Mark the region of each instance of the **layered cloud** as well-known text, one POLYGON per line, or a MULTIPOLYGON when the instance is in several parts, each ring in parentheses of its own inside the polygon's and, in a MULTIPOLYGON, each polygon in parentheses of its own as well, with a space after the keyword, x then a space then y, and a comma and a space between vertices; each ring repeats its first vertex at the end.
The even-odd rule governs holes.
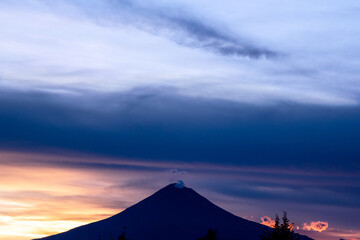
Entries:
POLYGON ((295 104, 283 104, 271 106, 256 106, 226 101, 183 96, 173 89, 165 88, 140 88, 125 92, 110 94, 100 94, 96 92, 75 92, 71 94, 52 94, 42 91, 1 91, 0 100, 0 126, 1 130, 0 141, 3 149, 11 148, 22 150, 51 148, 126 158, 151 159, 160 161, 224 163, 245 166, 270 166, 275 167, 290 166, 321 170, 335 167, 344 170, 359 171, 359 164, 352 159, 360 157, 360 149, 353 147, 358 144, 358 131, 357 124, 360 119, 360 113, 357 107, 341 109, 337 108, 295 104), (338 142, 339 137, 342 141, 338 142))
MULTIPOLYGON (((354 76, 358 75, 358 41, 352 41, 358 35, 356 14, 352 14, 353 4, 344 5, 334 2, 325 6, 319 6, 315 3, 275 3, 291 10, 290 12, 272 8, 253 8, 252 4, 235 1, 225 4, 214 2, 203 3, 177 0, 170 4, 155 0, 147 3, 138 1, 56 1, 26 0, 24 1, 2 1, 0 22, 2 37, 0 47, 0 86, 5 87, 9 86, 20 89, 40 89, 52 92, 71 92, 75 89, 91 89, 103 92, 118 92, 146 85, 165 86, 172 87, 189 96, 259 104, 271 104, 275 102, 289 102, 343 106, 357 105, 359 93, 354 76), (335 18, 341 25, 328 25, 329 16, 335 18), (337 11, 348 12, 345 19, 337 11), (281 57, 271 58, 278 53, 281 57), (306 12, 312 16, 302 16, 306 12), (330 26, 333 31, 326 31, 330 26), (302 40, 298 41, 300 35, 302 40)), ((259 0, 258 4, 268 4, 259 0)))

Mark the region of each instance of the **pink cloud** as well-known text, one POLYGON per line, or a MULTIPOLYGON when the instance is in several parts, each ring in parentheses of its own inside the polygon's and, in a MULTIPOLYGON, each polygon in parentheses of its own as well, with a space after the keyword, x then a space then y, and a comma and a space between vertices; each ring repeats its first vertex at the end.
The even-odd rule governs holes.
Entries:
POLYGON ((275 223, 275 220, 273 220, 269 217, 268 216, 264 216, 260 218, 262 222, 260 223, 269 227, 274 227, 275 223))
POLYGON ((328 229, 328 224, 327 222, 317 221, 316 222, 306 223, 303 224, 303 230, 311 231, 311 230, 315 231, 320 232, 324 231, 328 229))

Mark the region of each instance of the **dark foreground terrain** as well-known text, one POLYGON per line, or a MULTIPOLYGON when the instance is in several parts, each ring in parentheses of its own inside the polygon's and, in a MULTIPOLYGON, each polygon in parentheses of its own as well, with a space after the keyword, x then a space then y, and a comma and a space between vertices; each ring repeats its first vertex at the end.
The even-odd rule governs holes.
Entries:
MULTIPOLYGON (((236 216, 222 209, 200 195, 190 188, 184 187, 179 187, 175 184, 170 184, 149 197, 119 213, 109 218, 73 229, 69 231, 44 238, 41 240, 111 240, 116 240, 124 231, 126 225, 126 237, 131 240, 196 240, 205 234, 209 228, 217 229, 218 235, 221 239, 232 240, 259 240, 263 232, 269 229, 268 227, 236 216)), ((311 238, 305 236, 301 236, 301 240, 311 240, 311 238)))

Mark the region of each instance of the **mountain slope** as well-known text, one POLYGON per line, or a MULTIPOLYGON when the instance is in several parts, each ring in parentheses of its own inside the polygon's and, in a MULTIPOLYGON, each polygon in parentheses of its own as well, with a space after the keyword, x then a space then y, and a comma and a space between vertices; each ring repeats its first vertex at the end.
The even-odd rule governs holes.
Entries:
MULTIPOLYGON (((123 231, 123 227, 126 226, 126 236, 131 240, 182 240, 186 239, 191 240, 195 240, 204 235, 209 228, 216 228, 221 238, 229 240, 259 240, 259 236, 269 228, 258 223, 252 222, 236 216, 226 211, 215 205, 200 195, 190 188, 182 187, 178 188, 176 184, 170 184, 149 197, 130 207, 122 212, 104 220, 79 227, 66 232, 44 238, 42 240, 98 240, 100 235, 102 240, 107 239, 116 239, 123 231)), ((302 240, 310 240, 310 238, 302 237, 302 240)))

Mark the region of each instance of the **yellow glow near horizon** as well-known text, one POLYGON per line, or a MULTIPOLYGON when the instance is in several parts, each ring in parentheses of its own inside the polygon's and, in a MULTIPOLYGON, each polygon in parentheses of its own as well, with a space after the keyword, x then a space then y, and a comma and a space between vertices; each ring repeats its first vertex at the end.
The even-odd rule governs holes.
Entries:
POLYGON ((17 158, 27 158, 21 153, 5 154, 0 152, 0 240, 22 240, 42 237, 65 231, 78 226, 106 218, 122 210, 126 207, 131 205, 142 198, 134 189, 130 188, 125 189, 117 186, 131 175, 131 171, 124 172, 108 169, 100 171, 92 169, 76 168, 70 168, 54 166, 40 166, 27 165, 25 160, 22 165, 11 161, 17 158), (119 201, 119 205, 115 204, 119 201))

